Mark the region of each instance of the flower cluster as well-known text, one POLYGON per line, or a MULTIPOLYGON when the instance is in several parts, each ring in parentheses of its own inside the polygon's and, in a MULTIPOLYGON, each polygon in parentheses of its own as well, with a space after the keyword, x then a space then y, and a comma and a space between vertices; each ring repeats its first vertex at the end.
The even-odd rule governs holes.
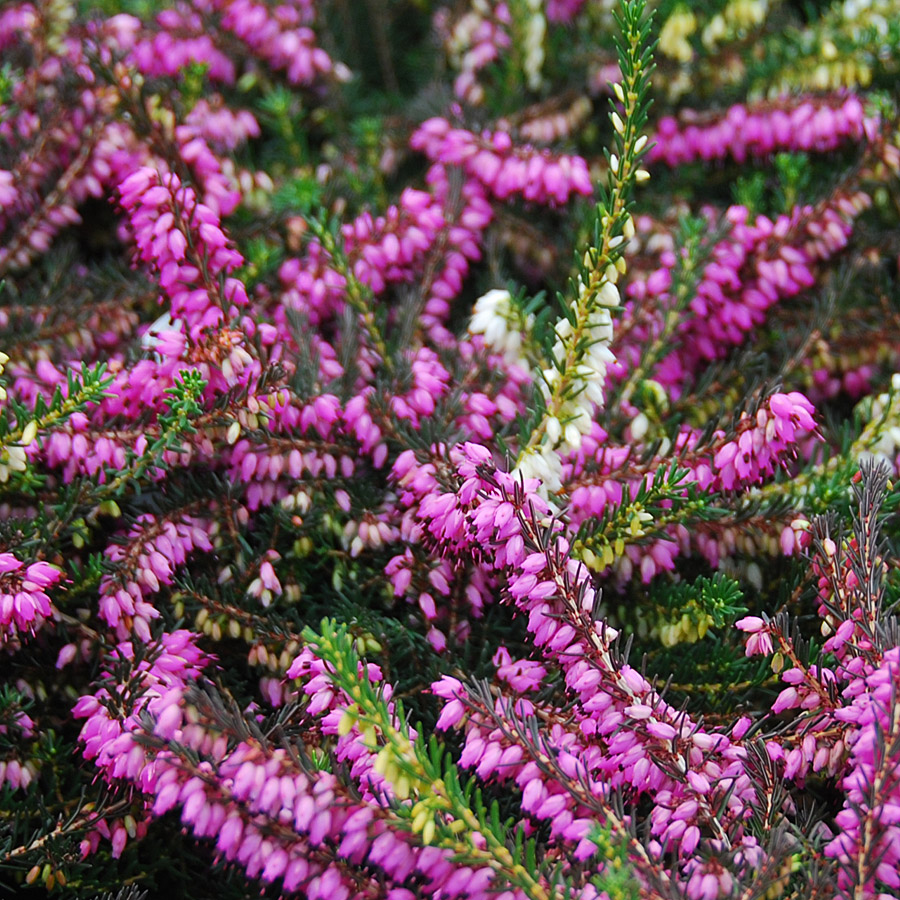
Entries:
POLYGON ((500 289, 493 289, 480 297, 475 303, 468 327, 469 333, 482 335, 486 347, 504 356, 509 364, 522 362, 523 334, 529 334, 533 328, 534 318, 532 314, 522 315, 513 306, 510 292, 500 289))
POLYGON ((202 331, 220 325, 229 307, 221 308, 226 303, 242 306, 247 304, 246 292, 239 280, 226 278, 222 298, 212 297, 202 281, 213 284, 221 272, 226 277, 244 262, 238 252, 228 247, 226 237, 221 230, 216 212, 198 201, 191 187, 183 187, 176 175, 160 176, 156 169, 144 168, 129 175, 120 186, 121 202, 129 217, 140 259, 153 266, 158 274, 161 287, 171 301, 173 317, 185 323, 189 337, 196 341, 202 331), (202 258, 204 269, 200 270, 195 262, 202 258))
POLYGON ((841 717, 855 724, 856 730, 853 736, 849 770, 842 781, 847 794, 844 809, 834 818, 839 832, 825 848, 826 856, 837 859, 841 864, 839 883, 842 890, 858 890, 872 894, 877 884, 892 891, 900 888, 900 857, 897 852, 898 828, 892 812, 900 795, 900 785, 895 756, 899 737, 897 704, 898 650, 894 648, 885 654, 882 665, 865 678, 863 691, 853 690, 851 702, 841 717), (866 820, 877 824, 865 833, 866 820), (858 863, 861 859, 866 867, 861 874, 858 863))
POLYGON ((117 33, 126 35, 128 54, 138 70, 148 75, 175 75, 189 66, 200 64, 208 67, 209 75, 214 81, 233 83, 237 76, 237 66, 223 46, 229 32, 246 44, 254 57, 275 69, 283 69, 292 84, 308 85, 333 71, 334 65, 327 53, 316 45, 315 34, 311 27, 312 9, 307 3, 285 5, 274 11, 264 4, 245 0, 193 0, 188 4, 161 12, 156 17, 154 34, 138 38, 136 34, 143 30, 140 21, 130 16, 117 17, 117 33), (223 30, 211 35, 208 30, 214 24, 223 30))
POLYGON ((150 640, 150 621, 158 617, 159 613, 146 598, 159 592, 161 584, 171 584, 174 568, 183 564, 190 553, 196 548, 211 552, 215 529, 205 520, 185 516, 178 521, 157 522, 152 516, 147 515, 139 518, 124 541, 120 539, 108 547, 105 555, 117 568, 116 575, 103 577, 100 588, 101 598, 98 610, 101 617, 124 638, 132 631, 145 640, 150 640))
POLYGON ((502 1, 478 0, 455 21, 450 22, 445 15, 438 14, 437 23, 449 56, 458 72, 453 86, 456 96, 473 104, 478 104, 484 101, 484 88, 478 81, 478 73, 499 58, 504 49, 510 48, 512 42, 508 30, 511 19, 508 3, 502 1))
POLYGON ((432 160, 450 166, 461 166, 468 176, 477 180, 497 199, 504 200, 515 194, 520 194, 527 200, 543 204, 552 202, 564 204, 574 195, 590 196, 593 192, 586 162, 580 157, 565 155, 556 157, 545 151, 538 151, 528 147, 515 147, 509 135, 503 132, 475 134, 462 128, 453 128, 445 118, 432 118, 423 123, 411 138, 411 146, 422 151, 432 160))
MULTIPOLYGON (((846 245, 855 219, 872 202, 869 196, 862 192, 832 198, 819 209, 799 208, 774 220, 761 215, 752 220, 746 207, 730 206, 723 215, 731 234, 714 247, 688 305, 694 317, 679 322, 671 345, 656 362, 654 377, 670 394, 679 395, 692 370, 691 360, 699 356, 712 360, 721 356, 727 347, 739 345, 763 322, 770 307, 801 293, 815 282, 815 265, 829 260, 846 245)), ((633 364, 646 341, 665 331, 670 315, 667 309, 681 301, 670 291, 678 257, 668 248, 660 254, 661 267, 628 285, 627 294, 639 304, 626 304, 625 315, 614 350, 616 356, 633 364), (636 310, 646 306, 651 299, 659 299, 655 311, 636 310)))
POLYGON ((16 0, 0 10, 0 861, 11 890, 66 890, 87 900, 126 883, 181 897, 203 876, 221 900, 258 893, 325 900, 713 900, 782 896, 882 900, 897 893, 900 735, 896 479, 900 446, 899 131, 890 89, 900 66, 900 38, 887 1, 804 9, 762 0, 661 4, 638 0, 461 0, 455 3, 316 3, 311 0, 144 0, 126 5, 16 0))
POLYGON ((707 161, 729 157, 740 163, 753 156, 762 156, 779 151, 829 151, 845 142, 862 140, 865 135, 874 136, 878 129, 878 121, 865 117, 863 107, 858 97, 837 97, 832 103, 804 101, 790 104, 747 106, 737 104, 715 119, 691 121, 687 118, 663 117, 658 123, 649 157, 651 161, 661 160, 672 167, 696 160, 707 161))
POLYGON ((4 551, 0 556, 0 592, 0 625, 3 643, 14 642, 20 635, 36 633, 54 612, 49 596, 45 593, 62 579, 62 572, 56 567, 44 561, 38 561, 26 565, 12 554, 4 551))

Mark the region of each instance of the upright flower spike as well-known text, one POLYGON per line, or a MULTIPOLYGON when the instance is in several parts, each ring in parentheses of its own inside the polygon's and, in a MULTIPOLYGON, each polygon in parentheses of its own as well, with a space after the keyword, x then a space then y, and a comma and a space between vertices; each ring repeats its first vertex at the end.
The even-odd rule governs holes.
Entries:
MULTIPOLYGON (((324 620, 319 635, 307 629, 306 636, 328 668, 328 680, 351 702, 342 712, 336 730, 345 737, 356 731, 357 739, 368 751, 378 751, 372 772, 388 787, 395 800, 393 811, 404 831, 418 837, 425 850, 450 851, 464 866, 450 882, 460 889, 471 879, 470 895, 479 896, 486 887, 505 881, 511 889, 509 895, 529 900, 560 900, 567 895, 549 881, 541 866, 526 867, 510 852, 504 827, 495 814, 488 816, 480 801, 462 789, 456 767, 445 762, 409 729, 402 712, 373 689, 367 675, 360 676, 360 664, 345 629, 324 620)), ((598 895, 590 888, 581 895, 584 900, 592 900, 598 895)), ((452 689, 453 680, 443 686, 452 689)))
POLYGON ((619 305, 618 279, 625 272, 624 245, 635 234, 629 201, 635 185, 649 177, 640 164, 647 151, 647 135, 642 133, 648 116, 650 76, 653 70, 651 42, 649 38, 652 15, 646 16, 645 1, 623 3, 620 19, 619 65, 622 80, 613 86, 610 119, 613 129, 613 146, 609 153, 607 181, 597 206, 594 244, 585 251, 572 299, 554 329, 555 340, 547 367, 540 373, 538 383, 543 399, 543 414, 519 454, 515 469, 526 477, 539 477, 550 494, 561 490, 559 454, 579 449, 582 436, 590 431, 596 411, 603 407, 607 369, 615 360, 609 348, 613 334, 610 310, 619 305))

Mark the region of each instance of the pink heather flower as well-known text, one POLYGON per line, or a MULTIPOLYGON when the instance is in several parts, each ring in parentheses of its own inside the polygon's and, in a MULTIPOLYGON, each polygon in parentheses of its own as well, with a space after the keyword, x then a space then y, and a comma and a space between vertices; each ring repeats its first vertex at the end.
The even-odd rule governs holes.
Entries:
POLYGON ((23 563, 10 553, 4 552, 0 554, 0 574, 5 574, 10 572, 19 570, 23 565, 23 563))
POLYGON ((744 654, 748 657, 759 655, 768 656, 772 654, 774 648, 771 636, 768 632, 763 631, 752 634, 747 640, 744 654))
POLYGON ((334 64, 326 52, 315 45, 315 34, 304 21, 300 11, 295 7, 281 6, 277 17, 272 15, 267 6, 248 0, 210 0, 213 6, 222 11, 222 26, 231 31, 249 46, 256 55, 275 69, 284 69, 290 82, 294 84, 307 85, 332 72, 334 64))
POLYGON ((793 687, 788 687, 783 690, 776 699, 772 707, 772 712, 776 714, 788 709, 794 708, 799 705, 798 691, 793 687))
POLYGON ((548 20, 555 22, 571 22, 580 12, 586 0, 547 0, 547 6, 546 10, 548 20))
MULTIPOLYGON (((122 207, 127 211, 140 258, 154 270, 171 305, 171 318, 183 321, 188 340, 207 349, 207 357, 218 365, 218 370, 209 373, 218 377, 221 389, 246 382, 256 369, 253 359, 243 347, 242 331, 225 327, 226 317, 234 318, 249 301, 243 283, 230 275, 244 263, 243 257, 231 247, 220 226, 219 214, 225 194, 218 190, 215 208, 198 200, 193 188, 183 185, 176 175, 144 167, 128 175, 119 186, 122 207), (187 246, 194 248, 189 258, 185 255, 187 246), (214 332, 217 340, 210 342, 207 335, 214 332), (221 277, 224 288, 213 287, 221 277)), ((195 142, 192 158, 205 151, 195 142)))
POLYGON ((746 106, 739 103, 726 111, 701 115, 688 111, 678 120, 668 115, 659 121, 656 134, 651 137, 650 161, 661 160, 672 167, 696 160, 708 161, 729 156, 742 163, 750 156, 765 156, 781 150, 796 151, 829 151, 844 142, 865 140, 870 130, 877 127, 877 119, 868 120, 864 117, 862 104, 856 96, 791 99, 778 101, 778 107, 768 102, 746 106))
POLYGON ((107 547, 105 554, 112 563, 120 565, 118 575, 103 575, 100 585, 100 614, 124 641, 132 628, 145 640, 149 639, 149 622, 159 617, 159 611, 146 599, 160 591, 161 585, 173 583, 175 567, 182 565, 191 553, 197 550, 208 552, 213 549, 212 536, 218 526, 198 517, 184 516, 172 521, 157 521, 152 515, 146 514, 139 517, 128 533, 126 544, 116 540, 107 547), (127 559, 129 566, 121 566, 127 559))
MULTIPOLYGON (((798 295, 816 282, 816 265, 828 259, 845 246, 854 220, 871 200, 858 192, 853 198, 826 198, 816 207, 797 208, 773 221, 761 215, 751 222, 746 208, 734 205, 726 211, 723 219, 731 225, 731 233, 713 249, 712 260, 706 267, 690 306, 694 316, 680 324, 680 339, 674 350, 658 364, 656 375, 669 392, 677 395, 696 370, 697 357, 712 360, 724 357, 729 347, 739 345, 764 322, 768 309, 779 301, 798 295)), ((648 301, 652 296, 660 322, 671 301, 666 292, 668 272, 674 265, 674 255, 667 251, 661 257, 663 275, 633 280, 628 284, 624 327, 617 329, 617 335, 627 336, 627 347, 617 338, 612 348, 617 359, 637 359, 641 343, 649 337, 645 324, 627 327, 635 310, 634 301, 640 301, 639 308, 646 316, 648 301)))
POLYGON ((208 65, 208 76, 211 80, 231 84, 236 80, 235 64, 215 46, 210 36, 202 33, 202 23, 198 15, 184 11, 167 10, 156 18, 164 30, 153 36, 132 43, 130 60, 143 74, 172 76, 194 62, 208 65))
POLYGON ((895 813, 900 806, 900 782, 895 761, 887 751, 898 740, 896 711, 898 677, 900 673, 900 650, 891 647, 884 655, 882 663, 862 679, 862 692, 854 682, 846 690, 857 713, 852 719, 856 725, 850 737, 850 766, 841 784, 847 795, 844 808, 835 819, 841 831, 826 845, 825 856, 839 860, 838 883, 843 890, 850 890, 856 873, 864 871, 868 877, 862 888, 866 897, 880 896, 877 891, 887 888, 888 894, 900 887, 900 851, 900 817, 895 813), (869 859, 875 861, 862 867, 869 859))
POLYGON ((497 676, 507 683, 518 693, 522 693, 538 689, 547 673, 546 668, 539 662, 527 660, 513 660, 506 648, 501 646, 494 655, 492 660, 497 668, 497 676))
POLYGON ((477 180, 498 199, 504 199, 515 193, 521 193, 526 199, 539 203, 566 203, 573 194, 592 195, 593 189, 586 162, 579 156, 564 156, 554 159, 549 153, 537 151, 530 147, 514 148, 507 134, 484 132, 480 137, 463 129, 452 129, 444 119, 432 119, 425 122, 413 135, 410 141, 411 147, 422 151, 435 162, 446 165, 461 165, 470 177, 477 180))
POLYGON ((34 634, 54 612, 46 590, 61 581, 62 573, 58 568, 44 561, 35 562, 27 565, 8 552, 2 552, 0 556, 0 643, 25 634, 34 634))

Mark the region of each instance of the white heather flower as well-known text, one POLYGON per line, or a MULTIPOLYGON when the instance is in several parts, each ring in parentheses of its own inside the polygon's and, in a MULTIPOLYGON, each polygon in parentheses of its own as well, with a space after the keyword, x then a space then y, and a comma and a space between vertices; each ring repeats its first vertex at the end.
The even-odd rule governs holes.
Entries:
POLYGON ((545 430, 551 445, 555 446, 559 441, 562 435, 562 427, 558 419, 554 415, 547 418, 545 430))
POLYGON ((541 493, 545 496, 555 493, 562 488, 562 471, 560 455, 545 444, 538 448, 528 448, 521 455, 513 472, 514 476, 520 474, 525 478, 536 478, 540 480, 542 488, 541 493))
POLYGON ((712 48, 722 40, 727 37, 728 29, 723 14, 716 14, 708 23, 704 29, 702 35, 702 41, 707 48, 712 48))
POLYGON ((577 419, 568 423, 564 432, 564 439, 561 445, 575 452, 581 445, 582 434, 590 429, 591 420, 589 416, 582 412, 577 419))
MULTIPOLYGON (((596 412, 605 403, 604 390, 608 366, 616 360, 609 346, 613 337, 613 327, 609 309, 619 304, 619 294, 616 286, 604 281, 594 300, 595 305, 582 331, 582 336, 589 345, 578 364, 567 372, 570 382, 569 388, 554 416, 545 423, 547 446, 563 453, 575 451, 580 447, 582 436, 589 432, 596 412)), ((553 357, 561 363, 566 357, 574 329, 567 318, 563 318, 554 326, 557 338, 552 351, 553 357)), ((550 403, 562 376, 556 366, 544 370, 541 387, 546 402, 550 403)), ((582 283, 582 298, 587 290, 582 283)))
POLYGON ((769 11, 769 0, 733 0, 725 7, 724 16, 729 26, 739 31, 754 27, 764 22, 769 11))
POLYGON ((26 470, 27 464, 25 450, 20 446, 4 447, 0 453, 0 483, 5 483, 9 480, 10 472, 21 472, 26 470))
POLYGON ((632 420, 630 424, 630 431, 631 439, 636 442, 640 442, 646 435, 649 429, 649 420, 645 413, 639 412, 632 420))
POLYGON ((461 17, 455 26, 449 40, 448 49, 454 62, 458 66, 464 53, 472 44, 474 35, 482 21, 482 17, 476 9, 467 13, 461 17))
POLYGON ((740 35, 764 22, 769 11, 769 0, 731 0, 722 11, 711 18, 702 33, 702 41, 706 47, 712 48, 722 41, 740 35))
POLYGON ((609 308, 615 308, 619 306, 620 302, 620 297, 618 289, 615 284, 609 281, 605 281, 598 292, 597 301, 603 306, 609 308))
POLYGON ((30 420, 24 429, 20 441, 22 447, 27 447, 31 445, 37 437, 38 429, 38 425, 36 420, 30 420))
POLYGON ((529 330, 533 327, 534 317, 530 314, 523 319, 519 312, 514 308, 509 290, 493 289, 485 294, 476 301, 473 314, 468 327, 469 334, 481 334, 487 346, 492 350, 503 355, 509 361, 515 363, 523 363, 521 351, 523 342, 521 330, 523 326, 529 330))

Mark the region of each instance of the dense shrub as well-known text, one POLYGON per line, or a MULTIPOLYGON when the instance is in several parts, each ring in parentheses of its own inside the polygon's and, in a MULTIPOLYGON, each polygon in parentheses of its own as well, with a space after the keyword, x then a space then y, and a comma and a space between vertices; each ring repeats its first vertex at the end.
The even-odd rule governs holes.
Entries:
POLYGON ((900 895, 900 662, 895 472, 900 438, 898 3, 854 0, 822 6, 751 0, 645 4, 645 0, 281 0, 31 0, 0 9, 0 504, 0 805, 0 856, 6 890, 113 896, 546 899, 890 898, 900 895))

